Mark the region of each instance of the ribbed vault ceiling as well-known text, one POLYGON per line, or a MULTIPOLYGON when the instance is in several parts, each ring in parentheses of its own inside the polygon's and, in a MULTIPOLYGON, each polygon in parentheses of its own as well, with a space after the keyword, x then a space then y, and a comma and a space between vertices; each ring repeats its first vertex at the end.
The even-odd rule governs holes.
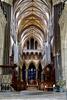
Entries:
POLYGON ((22 45, 22 47, 24 43, 29 37, 33 37, 37 39, 41 46, 43 45, 43 41, 45 40, 46 42, 48 32, 48 28, 50 17, 51 6, 49 2, 46 1, 48 0, 16 0, 16 2, 14 4, 14 12, 16 23, 16 32, 18 39, 22 45))

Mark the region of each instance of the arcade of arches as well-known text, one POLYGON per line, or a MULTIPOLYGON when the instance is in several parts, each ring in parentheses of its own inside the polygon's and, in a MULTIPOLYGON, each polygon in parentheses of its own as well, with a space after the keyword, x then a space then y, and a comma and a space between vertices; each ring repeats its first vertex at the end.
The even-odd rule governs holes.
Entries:
POLYGON ((66 21, 63 16, 65 15, 66 17, 65 13, 67 5, 66 1, 62 0, 61 1, 59 0, 14 0, 11 2, 6 1, 8 0, 1 0, 0 3, 0 12, 2 15, 3 22, 0 21, 4 27, 2 28, 3 38, 1 42, 0 48, 3 47, 2 50, 0 62, 1 65, 8 65, 8 68, 4 68, 0 66, 0 73, 6 75, 6 72, 9 76, 9 65, 11 66, 16 65, 15 67, 11 67, 13 71, 12 78, 12 83, 11 83, 15 90, 17 89, 15 88, 19 88, 19 90, 31 89, 44 90, 48 89, 52 90, 55 85, 58 81, 62 80, 64 81, 67 75, 63 66, 66 68, 66 63, 64 65, 64 57, 66 62, 66 60, 65 55, 63 52, 64 45, 66 46, 63 41, 64 39, 63 33, 66 32, 66 27, 64 26, 67 24, 66 21), (62 37, 63 39, 63 40, 61 39, 62 37), (19 86, 16 85, 19 84, 19 86))

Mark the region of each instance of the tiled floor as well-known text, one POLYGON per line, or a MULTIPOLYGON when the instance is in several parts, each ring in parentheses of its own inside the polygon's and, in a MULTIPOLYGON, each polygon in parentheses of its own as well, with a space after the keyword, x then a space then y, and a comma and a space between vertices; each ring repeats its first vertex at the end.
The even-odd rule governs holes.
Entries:
POLYGON ((9 99, 10 99, 14 100, 12 99, 17 100, 15 99, 20 100, 20 99, 25 100, 67 100, 66 95, 67 93, 66 92, 60 93, 58 92, 54 93, 56 92, 52 92, 46 93, 48 92, 44 92, 36 91, 38 92, 34 91, 35 92, 31 91, 23 91, 25 92, 21 91, 23 92, 0 92, 0 100, 9 99))

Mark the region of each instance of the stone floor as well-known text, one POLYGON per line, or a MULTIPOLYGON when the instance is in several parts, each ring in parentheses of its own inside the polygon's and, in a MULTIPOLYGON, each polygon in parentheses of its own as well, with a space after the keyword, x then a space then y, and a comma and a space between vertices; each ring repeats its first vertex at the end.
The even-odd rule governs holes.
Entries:
POLYGON ((4 99, 8 100, 8 99, 12 100, 10 99, 14 100, 18 99, 16 100, 22 100, 20 99, 25 100, 67 100, 67 93, 65 92, 61 93, 57 92, 49 92, 35 91, 24 91, 20 92, 0 92, 0 100, 6 100, 4 99))

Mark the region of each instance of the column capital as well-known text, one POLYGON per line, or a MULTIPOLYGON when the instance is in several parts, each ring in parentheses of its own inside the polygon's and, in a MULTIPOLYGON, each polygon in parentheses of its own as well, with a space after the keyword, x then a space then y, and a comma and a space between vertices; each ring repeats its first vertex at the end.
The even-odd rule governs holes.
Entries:
POLYGON ((58 4, 65 1, 63 0, 51 0, 53 1, 53 5, 54 5, 58 4))
POLYGON ((12 5, 13 1, 14 0, 1 0, 1 1, 9 4, 12 5))

